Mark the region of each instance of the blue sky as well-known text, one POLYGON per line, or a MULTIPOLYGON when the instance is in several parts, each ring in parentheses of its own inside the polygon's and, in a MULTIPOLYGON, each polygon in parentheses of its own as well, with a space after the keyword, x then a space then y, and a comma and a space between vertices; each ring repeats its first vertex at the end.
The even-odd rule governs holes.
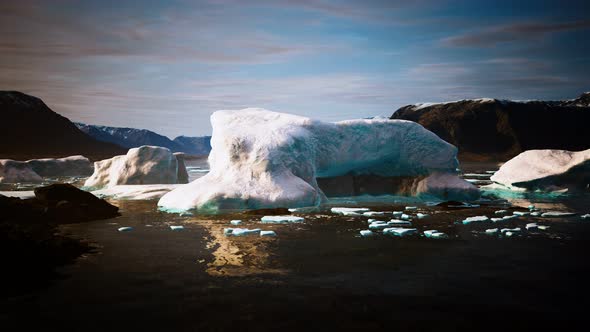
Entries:
POLYGON ((97 124, 146 128, 173 137, 179 135, 196 136, 210 134, 209 116, 214 110, 259 107, 332 121, 378 115, 387 116, 404 104, 484 97, 512 99, 568 99, 590 89, 590 1, 446 1, 442 0, 392 1, 263 0, 147 1, 3 0, 0 4, 0 90, 21 90, 40 97, 53 109, 75 121, 97 124))

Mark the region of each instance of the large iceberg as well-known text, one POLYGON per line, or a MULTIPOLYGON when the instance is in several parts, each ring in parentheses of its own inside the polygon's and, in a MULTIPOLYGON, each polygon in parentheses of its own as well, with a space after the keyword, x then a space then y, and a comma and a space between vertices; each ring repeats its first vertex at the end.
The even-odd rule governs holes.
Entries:
POLYGON ((577 152, 562 150, 530 150, 522 153, 505 163, 491 178, 492 181, 509 189, 544 190, 548 190, 552 191, 564 189, 587 188, 590 182, 590 149, 577 152))
POLYGON ((0 183, 7 183, 30 182, 41 182, 43 179, 32 169, 30 165, 25 162, 12 160, 8 159, 2 159, 0 162, 0 183))
POLYGON ((90 176, 93 172, 93 166, 89 159, 80 155, 79 155, 56 159, 51 158, 39 159, 34 159, 26 161, 37 174, 43 177, 66 176, 90 176))
POLYGON ((115 156, 113 158, 95 162, 94 167, 94 173, 86 181, 84 186, 94 188, 113 187, 119 185, 169 184, 175 184, 179 183, 178 174, 179 174, 177 157, 169 149, 155 146, 141 146, 141 147, 129 149, 126 155, 115 156))
POLYGON ((318 178, 329 178, 347 175, 360 176, 425 178, 434 173, 450 173, 454 175, 458 166, 457 149, 417 123, 403 120, 366 119, 327 123, 300 116, 273 112, 255 108, 234 111, 219 111, 212 114, 211 119, 213 134, 211 142, 213 148, 209 157, 210 173, 163 196, 158 204, 164 209, 174 211, 194 209, 206 211, 216 211, 222 209, 254 209, 272 207, 293 207, 315 206, 325 201, 326 196, 318 184, 318 178))

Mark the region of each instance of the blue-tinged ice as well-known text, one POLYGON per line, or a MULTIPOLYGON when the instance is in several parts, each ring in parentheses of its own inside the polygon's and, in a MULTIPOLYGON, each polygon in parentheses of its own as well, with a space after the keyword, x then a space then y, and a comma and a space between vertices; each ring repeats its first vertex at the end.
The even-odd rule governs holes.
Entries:
POLYGON ((448 235, 444 233, 437 230, 427 230, 423 232, 425 236, 425 237, 430 238, 437 239, 441 239, 448 238, 448 235))
POLYGON ((469 217, 463 220, 462 223, 465 224, 469 224, 475 222, 485 222, 491 220, 486 216, 476 216, 472 217, 469 217))
POLYGON ((505 214, 509 212, 506 210, 498 210, 493 213, 498 214, 505 214))
POLYGON ((265 230, 267 231, 260 231, 260 236, 263 237, 265 236, 270 237, 276 237, 277 235, 275 231, 269 230, 265 230))
POLYGON ((184 226, 170 225, 170 229, 174 231, 179 231, 184 230, 184 226))
POLYGON ((358 216, 363 215, 363 213, 371 211, 367 208, 359 208, 339 207, 333 207, 332 209, 331 207, 331 212, 337 214, 349 216, 358 216))
POLYGON ((485 230, 485 234, 490 235, 495 235, 499 233, 499 229, 497 228, 493 228, 491 229, 487 229, 485 230))
POLYGON ((525 216, 530 214, 530 212, 526 211, 528 212, 522 211, 515 211, 514 210, 513 215, 521 216, 525 216))
POLYGON ((362 237, 369 237, 374 235, 375 233, 370 230, 361 230, 360 233, 362 237))
POLYGON ((416 216, 418 219, 422 219, 427 217, 429 216, 428 214, 418 213, 417 212, 416 216))

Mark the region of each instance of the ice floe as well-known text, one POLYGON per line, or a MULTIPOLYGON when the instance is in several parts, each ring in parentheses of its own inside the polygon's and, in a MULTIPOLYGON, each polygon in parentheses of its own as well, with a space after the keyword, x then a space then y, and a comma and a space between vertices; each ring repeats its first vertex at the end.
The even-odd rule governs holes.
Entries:
POLYGON ((387 228, 383 229, 383 234, 396 236, 403 237, 405 236, 417 234, 417 229, 415 228, 401 228, 395 227, 393 228, 387 228))
POLYGON ((361 230, 360 233, 361 236, 364 237, 369 237, 374 235, 375 233, 370 230, 361 230))
POLYGON ((117 229, 120 232, 125 232, 132 231, 133 229, 133 227, 125 226, 126 227, 121 227, 117 229))
POLYGON ((179 231, 184 230, 184 226, 178 225, 171 225, 169 226, 172 231, 179 231))
POLYGON ((448 238, 448 235, 444 233, 437 230, 427 230, 423 232, 425 236, 425 237, 429 238, 438 239, 448 238))
POLYGON ((286 215, 288 216, 265 216, 261 218, 261 222, 264 223, 299 223, 304 221, 304 217, 292 216, 286 215))
POLYGON ((544 218, 553 217, 569 217, 574 216, 577 214, 573 212, 566 212, 552 211, 548 211, 550 212, 545 212, 541 214, 541 217, 546 217, 544 218))
POLYGON ((255 235, 259 235, 261 231, 260 229, 256 229, 238 228, 224 228, 224 235, 229 236, 240 236, 255 235))
POLYGON ((242 220, 232 220, 231 219, 230 224, 236 226, 242 224, 242 220))
POLYGON ((485 222, 491 220, 486 216, 476 216, 472 217, 469 217, 463 220, 462 223, 465 224, 469 224, 475 222, 485 222))
POLYGON ((275 231, 269 230, 263 231, 265 230, 261 231, 260 232, 260 236, 263 237, 276 237, 277 235, 275 231))

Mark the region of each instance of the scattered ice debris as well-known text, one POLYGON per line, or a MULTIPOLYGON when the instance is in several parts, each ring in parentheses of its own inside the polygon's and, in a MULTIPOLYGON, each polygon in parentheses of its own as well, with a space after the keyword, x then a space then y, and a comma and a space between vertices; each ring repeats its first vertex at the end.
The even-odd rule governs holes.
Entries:
POLYGON ((428 230, 423 232, 426 237, 429 238, 440 239, 444 238, 448 238, 448 235, 442 232, 435 230, 428 230))
POLYGON ((401 217, 404 213, 401 211, 393 211, 392 213, 393 217, 401 217))
POLYGON ((514 233, 522 231, 520 230, 522 229, 518 227, 516 228, 511 229, 509 228, 504 228, 499 231, 503 234, 504 234, 508 232, 512 232, 514 233))
POLYGON ((336 207, 331 209, 332 214, 333 213, 338 214, 346 216, 359 216, 363 215, 363 213, 371 211, 367 208, 352 208, 340 207, 336 207))
POLYGON ((403 220, 393 219, 388 222, 387 221, 387 225, 411 225, 411 222, 406 220, 403 220))
POLYGON ((374 233, 370 230, 361 230, 360 233, 362 237, 369 237, 374 235, 376 233, 374 233))
POLYGON ((508 232, 506 232, 503 234, 507 237, 510 237, 518 233, 518 232, 507 231, 508 232))
POLYGON ((550 226, 542 225, 538 225, 537 229, 538 228, 540 230, 546 230, 550 228, 550 226))
POLYGON ((531 214, 529 215, 534 216, 541 216, 542 213, 538 211, 534 211, 536 212, 531 212, 531 214))
POLYGON ((498 234, 499 230, 498 228, 493 228, 491 229, 487 229, 485 230, 485 234, 491 235, 495 235, 498 234))
POLYGON ((170 229, 174 231, 179 231, 184 230, 184 226, 180 226, 170 225, 170 229))
POLYGON ((429 216, 428 214, 419 213, 418 212, 416 216, 418 219, 422 219, 425 218, 429 216))
POLYGON ((402 214, 400 218, 404 220, 410 220, 411 218, 410 216, 406 214, 402 214))
POLYGON ((241 224, 242 222, 242 220, 232 220, 231 219, 230 224, 236 226, 241 224))
POLYGON ((371 218, 366 221, 370 223, 377 221, 376 220, 376 219, 371 218))
POLYGON ((263 237, 261 236, 275 237, 277 236, 276 232, 271 230, 267 230, 269 231, 260 231, 260 236, 263 237))
POLYGON ((472 217, 469 217, 463 220, 462 223, 465 224, 469 224, 473 222, 484 222, 490 220, 487 216, 476 216, 472 217))
POLYGON ((265 216, 261 218, 261 222, 264 223, 296 223, 303 222, 304 218, 303 217, 291 216, 265 216))
POLYGON ((415 206, 406 206, 405 209, 407 211, 415 210, 418 208, 415 206))
POLYGON ((541 217, 568 217, 576 215, 576 213, 570 212, 565 212, 549 211, 551 212, 546 212, 541 215, 541 217))
POLYGON ((236 228, 225 228, 224 231, 224 235, 229 236, 244 236, 249 235, 258 234, 262 231, 260 229, 256 229, 236 228))
POLYGON ((498 222, 503 221, 506 219, 500 218, 491 218, 490 220, 493 222, 498 222))
POLYGON ((403 237, 403 236, 416 234, 417 233, 417 229, 413 228, 387 228, 383 229, 383 234, 385 234, 403 237))
POLYGON ((381 229, 385 228, 389 226, 386 222, 373 222, 375 223, 371 223, 369 226, 370 229, 381 229))
POLYGON ((520 211, 515 211, 514 210, 513 215, 521 216, 525 216, 530 214, 530 212, 520 211))
POLYGON ((590 219, 590 214, 584 214, 586 215, 582 215, 581 218, 584 219, 590 219))
POLYGON ((538 225, 535 223, 530 223, 526 224, 525 228, 528 230, 534 230, 538 229, 538 225))
POLYGON ((506 220, 515 219, 519 217, 519 215, 508 215, 510 216, 505 216, 501 219, 506 220))
POLYGON ((117 229, 119 230, 117 231, 122 232, 127 232, 133 230, 133 227, 121 227, 117 229))
POLYGON ((366 212, 364 212, 363 215, 368 217, 373 216, 381 216, 385 214, 385 212, 368 211, 366 212))
POLYGON ((494 212, 496 214, 505 214, 509 212, 506 210, 499 210, 494 212))

